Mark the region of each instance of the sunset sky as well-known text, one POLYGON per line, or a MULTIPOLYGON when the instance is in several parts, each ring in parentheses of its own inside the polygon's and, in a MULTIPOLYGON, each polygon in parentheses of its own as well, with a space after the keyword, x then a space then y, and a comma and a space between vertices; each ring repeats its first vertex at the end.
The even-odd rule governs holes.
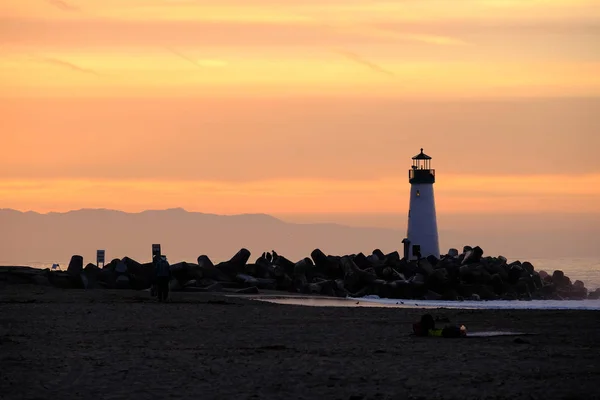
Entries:
POLYGON ((432 157, 437 176, 436 195, 439 213, 558 212, 600 213, 600 0, 305 0, 300 2, 267 0, 4 0, 0 1, 0 114, 3 155, 0 159, 0 207, 43 212, 102 207, 130 211, 182 207, 186 210, 228 214, 261 212, 273 214, 406 213, 408 206, 408 168, 421 147, 432 157))

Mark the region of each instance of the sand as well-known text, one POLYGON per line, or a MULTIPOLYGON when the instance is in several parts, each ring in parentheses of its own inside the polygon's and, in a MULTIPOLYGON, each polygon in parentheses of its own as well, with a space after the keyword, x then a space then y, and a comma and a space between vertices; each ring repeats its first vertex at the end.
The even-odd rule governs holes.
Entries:
POLYGON ((22 285, 0 287, 0 398, 5 399, 126 399, 174 398, 189 399, 557 399, 599 399, 600 392, 600 312, 594 311, 426 310, 435 316, 466 324, 469 330, 511 330, 532 332, 538 336, 455 339, 410 337, 411 325, 425 311, 417 309, 314 307, 282 305, 203 294, 174 293, 170 304, 158 304, 144 292, 99 290, 93 291, 63 290, 22 285))

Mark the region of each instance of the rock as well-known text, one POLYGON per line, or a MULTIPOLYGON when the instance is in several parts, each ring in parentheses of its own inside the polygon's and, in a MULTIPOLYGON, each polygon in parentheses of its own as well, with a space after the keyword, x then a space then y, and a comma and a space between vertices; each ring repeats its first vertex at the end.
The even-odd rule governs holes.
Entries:
POLYGON ((386 265, 391 266, 395 265, 400 262, 401 257, 397 250, 395 251, 390 253, 385 256, 384 262, 386 265))
POLYGON ((169 282, 169 290, 172 291, 179 291, 183 289, 183 284, 182 286, 181 282, 176 279, 171 279, 169 282))
POLYGON ((459 268, 459 272, 460 280, 466 282, 464 283, 470 284, 475 283, 475 277, 472 269, 467 265, 464 265, 459 268))
POLYGON ((438 264, 439 261, 440 260, 435 257, 436 256, 430 255, 426 257, 427 262, 434 267, 438 264))
POLYGON ((319 249, 316 249, 311 252, 311 257, 314 262, 314 265, 318 267, 325 268, 327 268, 326 267, 328 263, 328 259, 326 255, 319 249))
POLYGON ((242 248, 228 261, 219 263, 216 267, 228 276, 228 277, 233 278, 238 274, 244 272, 244 267, 248 261, 250 257, 251 253, 246 248, 242 248))
POLYGON ((376 275, 370 273, 359 269, 354 262, 351 257, 347 256, 341 257, 341 263, 343 274, 344 286, 348 291, 353 292, 360 290, 360 288, 370 285, 376 280, 378 279, 376 275))
POLYGON ((170 264, 170 268, 173 279, 176 279, 180 283, 182 287, 190 280, 199 280, 203 278, 201 272, 200 274, 198 269, 193 267, 193 265, 185 262, 170 264))
POLYGON ((576 280, 573 284, 573 286, 571 290, 571 294, 570 298, 574 299, 578 299, 582 300, 587 298, 588 296, 588 291, 585 287, 583 282, 579 280, 576 280))
POLYGON ((538 290, 542 288, 543 287, 543 283, 541 279, 539 274, 536 272, 535 271, 533 275, 532 273, 532 279, 534 284, 535 290, 538 290))
POLYGON ((236 266, 238 268, 240 268, 247 263, 251 255, 250 251, 244 248, 242 248, 229 260, 229 264, 236 266))
POLYGON ((476 247, 472 249, 465 252, 464 254, 465 254, 462 264, 469 264, 481 262, 480 261, 483 254, 483 250, 478 246, 476 246, 476 247))
POLYGON ((206 287, 205 288, 207 292, 223 292, 224 290, 224 289, 219 283, 215 283, 211 285, 206 287))
POLYGON ((560 270, 555 270, 552 275, 552 281, 556 287, 558 289, 562 289, 570 286, 571 284, 570 279, 564 275, 564 272, 560 270))
POLYGON ((67 272, 70 276, 75 277, 79 277, 83 270, 83 257, 79 255, 73 255, 69 263, 67 270, 67 272))
POLYGON ((97 277, 99 283, 103 286, 107 288, 111 289, 115 288, 116 284, 116 280, 117 276, 113 269, 109 268, 103 268, 100 272, 97 277))
POLYGON ((118 289, 129 289, 130 287, 130 281, 128 276, 123 274, 116 277, 115 286, 118 289))
POLYGON ((419 273, 418 273, 414 275, 409 279, 409 282, 421 285, 424 285, 426 280, 426 277, 423 275, 419 273))
POLYGON ((449 289, 442 294, 442 300, 453 301, 457 301, 459 296, 458 297, 458 293, 453 289, 449 289))
POLYGON ((425 300, 432 300, 434 301, 441 300, 443 296, 438 293, 431 290, 428 290, 425 296, 425 300))
POLYGON ((496 300, 499 298, 498 297, 489 286, 485 285, 479 285, 479 286, 476 293, 479 294, 479 295, 482 300, 496 300))
POLYGON ((48 274, 51 272, 48 269, 44 270, 44 273, 36 274, 32 276, 32 283, 36 285, 43 286, 51 286, 51 285, 48 274))
POLYGON ((379 249, 375 249, 374 251, 373 249, 372 255, 376 257, 377 259, 381 261, 385 260, 385 256, 383 252, 379 249))
POLYGON ((509 267, 508 278, 508 283, 512 285, 515 285, 519 280, 523 272, 523 268, 519 265, 513 265, 509 267))
POLYGON ((236 275, 236 280, 237 280, 247 286, 258 286, 258 279, 246 274, 240 274, 236 275))
POLYGON ((197 263, 199 271, 203 278, 213 279, 217 281, 227 281, 229 282, 233 281, 229 276, 219 269, 215 267, 213 263, 208 256, 204 255, 200 255, 197 259, 197 263))
POLYGON ((313 268, 313 264, 311 259, 307 258, 304 258, 295 264, 294 267, 293 273, 294 277, 297 277, 302 276, 306 277, 306 274, 313 268))
POLYGON ((391 282, 387 285, 390 292, 389 298, 401 299, 405 299, 420 298, 424 297, 427 292, 425 285, 417 283, 400 280, 395 281, 391 282))
POLYGON ((502 295, 505 291, 505 286, 504 282, 499 274, 493 274, 495 275, 491 275, 490 284, 494 293, 498 295, 502 295))
POLYGON ((417 262, 418 264, 419 272, 426 276, 429 276, 433 274, 434 270, 433 266, 431 265, 427 259, 422 259, 417 262))
POLYGON ((259 289, 255 286, 251 286, 253 287, 249 287, 245 288, 235 291, 236 294, 258 294, 260 293, 259 289))
POLYGON ((282 256, 278 255, 277 257, 273 256, 272 264, 278 267, 283 269, 284 273, 289 276, 292 276, 294 271, 295 263, 286 258, 282 256))
MULTIPOLYGON (((402 258, 397 251, 385 254, 376 248, 368 257, 362 253, 339 256, 327 255, 318 249, 311 251, 311 257, 293 262, 274 251, 262 253, 254 263, 248 263, 250 252, 243 247, 230 260, 216 265, 205 255, 198 256, 197 264, 182 262, 172 264, 173 278, 170 283, 172 290, 207 291, 217 291, 245 288, 241 291, 251 293, 260 289, 274 289, 302 293, 312 293, 330 296, 361 296, 370 294, 388 298, 453 300, 478 297, 483 300, 491 300, 496 298, 545 299, 579 299, 600 297, 600 290, 589 293, 581 280, 571 284, 571 280, 560 271, 556 271, 550 276, 544 271, 536 272, 532 263, 516 261, 509 263, 505 257, 483 257, 483 250, 479 247, 465 246, 461 254, 453 247, 440 259, 431 256, 411 261, 402 258)), ((15 270, 0 266, 0 279, 2 283, 31 283, 43 285, 49 284, 66 288, 98 286, 112 288, 148 289, 154 279, 154 267, 152 263, 142 264, 128 257, 113 260, 101 269, 90 263, 84 269, 82 256, 73 256, 66 272, 34 271, 22 268, 15 270)))
POLYGON ((517 283, 517 292, 520 294, 529 295, 533 292, 535 291, 535 287, 533 283, 533 281, 531 277, 520 277, 517 283))
POLYGON ((91 289, 97 287, 97 282, 100 274, 102 270, 94 264, 90 263, 86 265, 81 275, 82 277, 82 283, 84 284, 84 288, 91 289))
POLYGON ((521 266, 522 268, 530 274, 533 274, 534 272, 534 267, 531 263, 527 262, 523 262, 521 266))
POLYGON ((46 286, 51 285, 49 277, 50 274, 59 274, 65 278, 65 287, 69 287, 69 283, 72 278, 64 271, 52 272, 48 269, 40 269, 22 266, 5 266, 0 268, 0 280, 6 284, 36 284, 46 286))
POLYGON ((94 276, 94 279, 99 275, 102 269, 92 263, 88 263, 83 270, 83 272, 85 272, 88 277, 93 276, 94 276))
MULTIPOLYGON (((373 266, 373 262, 366 257, 363 253, 358 253, 353 259, 355 263, 360 269, 364 270, 372 267, 373 266)), ((375 257, 375 262, 380 262, 378 261, 380 260, 375 257)))
POLYGON ((428 287, 435 291, 439 293, 443 293, 449 290, 449 282, 450 284, 449 275, 447 269, 443 268, 439 268, 434 270, 432 274, 428 277, 426 282, 428 287))
POLYGON ((366 257, 368 264, 367 270, 369 268, 370 268, 378 266, 383 266, 383 260, 379 259, 377 256, 373 255, 370 255, 366 257))
POLYGON ((115 273, 120 274, 125 274, 129 271, 128 270, 127 266, 122 260, 118 262, 114 269, 115 273))
POLYGON ((309 289, 310 293, 323 295, 332 297, 336 296, 336 292, 338 288, 336 281, 327 280, 329 281, 322 281, 309 284, 309 289))
POLYGON ((588 295, 588 299, 590 299, 595 300, 600 299, 600 288, 598 288, 592 292, 591 291, 588 295))
POLYGON ((510 300, 510 301, 514 300, 518 300, 518 297, 516 292, 507 292, 501 296, 501 299, 504 300, 510 300))

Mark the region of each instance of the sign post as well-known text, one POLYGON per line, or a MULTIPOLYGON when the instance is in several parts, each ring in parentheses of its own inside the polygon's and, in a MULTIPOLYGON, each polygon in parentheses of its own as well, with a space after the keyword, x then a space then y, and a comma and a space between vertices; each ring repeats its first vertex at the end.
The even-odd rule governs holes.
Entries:
POLYGON ((97 250, 97 262, 96 264, 98 268, 99 266, 99 265, 101 262, 103 269, 105 265, 105 250, 97 250))
POLYGON ((155 256, 161 257, 161 245, 159 244, 153 244, 152 247, 152 260, 154 261, 155 256))

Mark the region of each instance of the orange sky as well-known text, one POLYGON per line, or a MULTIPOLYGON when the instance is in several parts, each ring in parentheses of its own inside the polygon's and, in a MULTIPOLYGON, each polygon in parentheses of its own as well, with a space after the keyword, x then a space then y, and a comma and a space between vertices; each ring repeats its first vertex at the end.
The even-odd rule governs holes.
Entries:
POLYGON ((439 212, 600 212, 600 165, 596 149, 600 147, 600 0, 422 0, 418 1, 308 0, 299 3, 270 0, 3 0, 0 5, 0 113, 3 156, 0 160, 0 207, 43 211, 105 206, 130 211, 152 208, 181 207, 191 210, 221 213, 263 212, 267 213, 406 212, 410 158, 424 146, 438 172, 436 191, 439 212))

